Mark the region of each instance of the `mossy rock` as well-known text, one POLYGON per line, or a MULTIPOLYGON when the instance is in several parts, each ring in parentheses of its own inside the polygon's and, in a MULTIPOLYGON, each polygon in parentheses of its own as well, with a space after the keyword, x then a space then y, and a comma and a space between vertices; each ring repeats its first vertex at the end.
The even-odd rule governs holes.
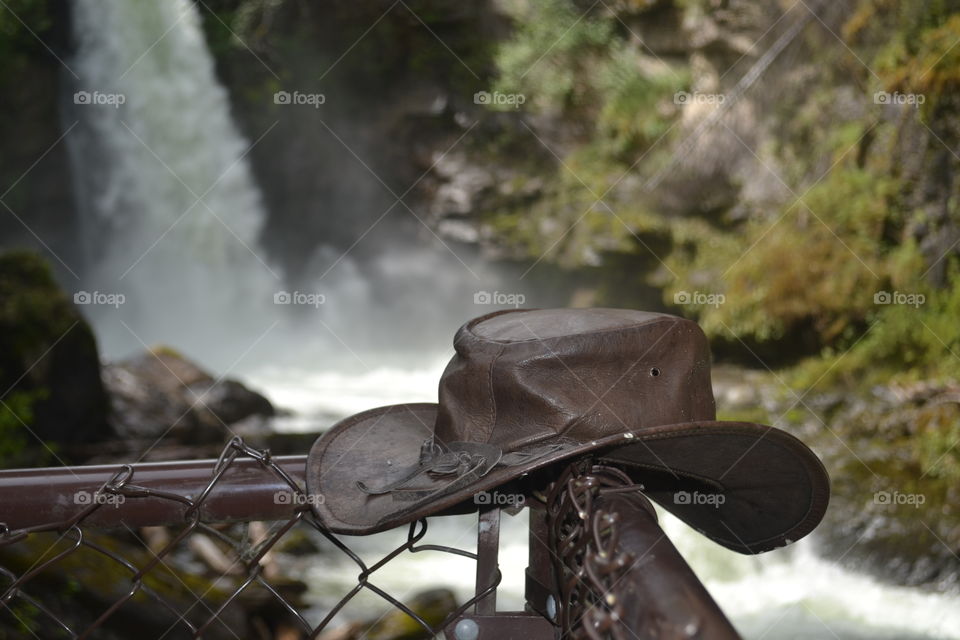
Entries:
POLYGON ((90 327, 55 280, 47 262, 35 253, 17 250, 0 254, 0 389, 17 395, 21 401, 0 406, 0 439, 18 438, 25 445, 22 451, 8 451, 5 462, 9 464, 29 464, 35 461, 45 461, 48 443, 69 445, 104 440, 112 435, 107 422, 108 402, 101 379, 96 340, 90 327), (23 432, 31 435, 23 439, 23 432))
POLYGON ((826 555, 899 584, 955 587, 960 581, 960 560, 956 559, 960 544, 960 454, 952 447, 960 437, 960 384, 923 383, 906 386, 877 387, 872 397, 852 394, 826 418, 833 433, 822 433, 817 443, 832 478, 831 506, 818 533, 826 555))
MULTIPOLYGON (((82 535, 86 544, 68 553, 75 544, 76 534, 39 533, 0 548, 0 566, 20 576, 37 566, 41 570, 23 586, 22 592, 34 598, 76 632, 80 632, 131 590, 133 571, 86 545, 95 545, 140 569, 154 561, 155 555, 134 539, 87 531, 82 535), (46 568, 40 564, 56 559, 46 568)), ((190 638, 187 628, 170 609, 162 605, 143 589, 148 589, 197 626, 225 601, 229 594, 221 581, 212 581, 177 568, 175 559, 167 557, 144 576, 143 587, 107 619, 94 638, 125 639, 135 637, 145 631, 169 631, 167 638, 190 638), (195 602, 201 594, 205 604, 199 607, 195 602)), ((10 602, 14 611, 26 613, 28 617, 18 614, 19 620, 6 612, 0 616, 0 637, 25 637, 64 638, 69 637, 49 623, 49 618, 31 606, 22 598, 16 597, 10 602)), ((240 606, 233 604, 224 611, 203 637, 215 639, 246 637, 246 618, 240 606)))

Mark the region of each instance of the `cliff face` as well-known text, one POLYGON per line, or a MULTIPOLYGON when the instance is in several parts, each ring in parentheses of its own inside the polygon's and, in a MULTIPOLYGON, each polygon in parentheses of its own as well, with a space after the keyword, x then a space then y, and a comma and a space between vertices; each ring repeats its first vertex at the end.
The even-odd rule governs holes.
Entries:
MULTIPOLYGON (((874 293, 901 290, 950 297, 950 267, 960 239, 956 199, 957 143, 960 134, 954 40, 960 19, 950 6, 875 2, 807 3, 809 7, 734 1, 618 3, 610 10, 590 11, 562 2, 546 3, 535 12, 513 8, 514 32, 496 48, 493 87, 504 94, 524 97, 520 109, 500 108, 496 116, 519 126, 502 126, 499 139, 517 142, 527 153, 498 154, 490 145, 462 146, 437 173, 442 185, 433 203, 440 230, 481 243, 490 253, 575 267, 614 265, 631 258, 644 274, 636 281, 663 287, 663 301, 699 318, 713 338, 743 352, 733 333, 771 363, 789 362, 827 347, 847 347, 875 313, 874 293), (726 305, 697 304, 695 293, 725 297, 726 305)), ((597 290, 596 302, 631 303, 630 290, 597 290)))
MULTIPOLYGON (((504 25, 486 2, 464 3, 421 1, 405 5, 389 2, 263 3, 224 1, 208 3, 213 12, 204 12, 204 27, 217 59, 219 75, 232 94, 234 114, 249 141, 258 141, 250 156, 270 214, 263 240, 274 258, 296 278, 320 244, 342 251, 353 244, 381 215, 387 214, 378 226, 396 244, 412 243, 427 232, 414 218, 424 213, 417 205, 413 213, 395 201, 417 204, 415 183, 432 166, 433 154, 453 143, 465 131, 456 118, 471 101, 478 77, 491 73, 490 49, 504 25), (290 103, 278 102, 277 94, 290 96, 290 103)), ((383 243, 376 241, 357 244, 357 257, 373 259, 383 243)))

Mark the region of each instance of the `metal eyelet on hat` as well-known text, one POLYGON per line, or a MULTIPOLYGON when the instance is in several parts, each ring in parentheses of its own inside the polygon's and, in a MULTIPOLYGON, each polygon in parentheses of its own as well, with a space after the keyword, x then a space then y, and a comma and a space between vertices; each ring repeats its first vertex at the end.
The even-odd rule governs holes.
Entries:
POLYGON ((657 377, 661 374, 661 370, 657 367, 652 367, 650 370, 650 375, 653 377, 657 377))

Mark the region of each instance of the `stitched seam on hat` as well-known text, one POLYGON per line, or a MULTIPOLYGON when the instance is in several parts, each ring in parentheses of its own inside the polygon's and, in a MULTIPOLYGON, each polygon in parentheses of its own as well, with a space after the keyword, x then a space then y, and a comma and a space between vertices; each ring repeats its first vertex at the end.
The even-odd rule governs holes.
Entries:
MULTIPOLYGON (((479 334, 473 331, 473 321, 464 326, 468 332, 479 340, 505 345, 538 341, 545 341, 558 339, 575 335, 579 336, 596 335, 621 331, 657 324, 663 322, 677 322, 687 320, 683 318, 669 316, 640 324, 630 325, 573 334, 566 334, 559 336, 552 336, 548 338, 535 337, 518 340, 504 340, 486 337, 479 334)), ((489 318, 476 319, 484 321, 489 318)))
POLYGON ((491 407, 489 428, 486 435, 485 442, 489 442, 496 427, 497 415, 498 411, 497 400, 494 388, 494 368, 506 345, 501 344, 496 354, 491 360, 488 370, 488 387, 491 400, 491 407))

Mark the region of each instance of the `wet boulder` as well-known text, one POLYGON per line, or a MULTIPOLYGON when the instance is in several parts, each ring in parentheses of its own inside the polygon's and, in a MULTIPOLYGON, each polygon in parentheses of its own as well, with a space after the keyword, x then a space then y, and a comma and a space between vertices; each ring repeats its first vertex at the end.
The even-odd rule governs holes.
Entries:
POLYGON ((112 404, 111 422, 117 435, 126 438, 156 438, 166 434, 178 441, 191 444, 223 441, 233 433, 226 427, 247 421, 266 418, 274 414, 274 407, 265 397, 233 379, 218 379, 173 349, 160 346, 128 359, 106 364, 104 368, 104 379, 112 404))

